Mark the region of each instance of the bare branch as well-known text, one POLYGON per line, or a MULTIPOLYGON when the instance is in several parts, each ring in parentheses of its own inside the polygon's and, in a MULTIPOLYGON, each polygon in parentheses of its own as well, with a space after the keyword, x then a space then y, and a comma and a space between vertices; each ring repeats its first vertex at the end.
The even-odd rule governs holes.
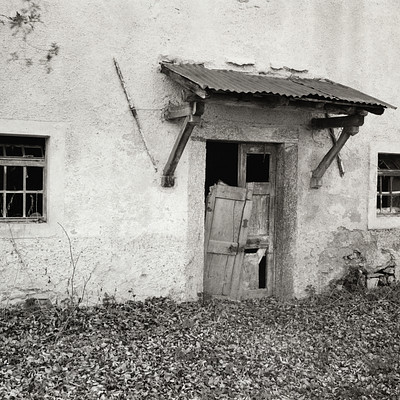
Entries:
POLYGON ((72 269, 70 280, 71 292, 70 296, 72 301, 74 301, 75 292, 74 283, 76 270, 77 262, 79 261, 80 253, 78 256, 76 260, 74 260, 72 242, 70 237, 68 233, 65 229, 62 224, 58 222, 58 224, 62 229, 66 236, 69 244, 70 262, 72 269))

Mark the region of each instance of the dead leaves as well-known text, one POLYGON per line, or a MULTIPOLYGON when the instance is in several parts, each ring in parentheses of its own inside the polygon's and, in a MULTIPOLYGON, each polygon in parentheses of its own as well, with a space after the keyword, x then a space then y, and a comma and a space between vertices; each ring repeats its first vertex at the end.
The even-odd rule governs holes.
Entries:
POLYGON ((388 293, 341 295, 323 298, 316 296, 301 302, 281 303, 271 299, 233 303, 229 302, 189 303, 178 304, 167 299, 153 299, 143 302, 131 302, 100 307, 75 309, 72 316, 68 309, 25 310, 19 307, 1 310, 0 328, 0 398, 5 399, 181 399, 364 399, 395 398, 400 395, 399 293, 388 293))

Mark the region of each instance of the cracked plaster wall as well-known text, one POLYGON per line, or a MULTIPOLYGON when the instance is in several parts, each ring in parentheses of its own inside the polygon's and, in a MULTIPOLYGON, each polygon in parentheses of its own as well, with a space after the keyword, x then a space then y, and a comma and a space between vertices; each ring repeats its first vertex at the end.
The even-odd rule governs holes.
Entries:
MULTIPOLYGON (((292 254, 296 294, 301 294, 306 282, 321 286, 338 272, 340 258, 329 257, 339 248, 347 248, 335 243, 347 232, 352 240, 348 248, 377 241, 377 255, 383 248, 396 249, 396 232, 366 232, 366 213, 368 190, 368 142, 382 136, 390 140, 396 136, 400 120, 394 112, 388 110, 383 117, 368 116, 364 127, 342 152, 347 175, 340 180, 334 164, 324 178, 324 187, 317 191, 308 190, 310 174, 331 144, 326 133, 308 131, 304 126, 306 116, 293 118, 279 113, 262 113, 249 110, 229 111, 211 109, 201 131, 197 127, 195 133, 200 139, 191 141, 177 169, 177 183, 174 189, 164 189, 159 186, 161 172, 180 127, 179 123, 162 121, 162 109, 171 101, 180 101, 180 88, 159 72, 158 62, 162 59, 202 62, 207 66, 277 74, 287 76, 294 72, 306 77, 326 77, 357 88, 389 102, 400 104, 393 82, 398 82, 399 41, 397 25, 398 5, 396 0, 365 2, 322 0, 297 1, 231 0, 191 2, 186 0, 82 1, 43 0, 43 23, 30 38, 33 45, 41 46, 56 41, 60 47, 60 54, 54 60, 50 74, 38 63, 28 68, 23 61, 8 62, 10 52, 16 51, 27 57, 41 57, 30 46, 12 38, 7 30, 1 29, 1 74, 0 120, 52 121, 65 123, 64 209, 59 221, 69 233, 76 253, 82 252, 78 267, 78 283, 95 270, 87 288, 90 301, 97 302, 105 291, 119 299, 157 295, 170 295, 178 299, 193 299, 202 291, 203 189, 205 137, 235 140, 279 140, 290 140, 294 130, 299 137, 297 251, 292 254), (112 57, 117 57, 136 107, 148 146, 158 164, 158 173, 154 172, 134 124, 112 63, 112 57), (323 261, 328 274, 319 273, 319 264, 323 261), (293 129, 293 121, 301 126, 293 129)), ((64 296, 69 273, 68 244, 61 229, 56 229, 49 235, 22 234, 14 233, 19 258, 6 231, 1 241, 0 290, 3 303, 21 299, 29 292, 44 292, 55 298, 64 296)), ((19 1, 10 1, 0 6, 1 14, 12 13, 19 1)))

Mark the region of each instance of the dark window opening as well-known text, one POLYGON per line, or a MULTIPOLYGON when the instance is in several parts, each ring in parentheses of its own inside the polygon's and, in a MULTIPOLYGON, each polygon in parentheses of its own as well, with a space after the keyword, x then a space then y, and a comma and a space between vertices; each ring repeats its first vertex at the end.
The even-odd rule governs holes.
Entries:
POLYGON ((238 168, 238 144, 236 143, 211 141, 207 141, 206 148, 206 166, 205 189, 205 198, 208 195, 210 187, 221 181, 230 186, 238 186, 238 180, 237 174, 238 168))
POLYGON ((378 168, 377 191, 377 213, 386 215, 399 214, 400 212, 400 154, 382 153, 378 153, 378 168))
POLYGON ((246 253, 244 254, 253 254, 258 253, 256 252, 260 249, 256 248, 246 248, 244 252, 246 253))
POLYGON ((246 174, 246 182, 269 182, 269 176, 270 154, 257 154, 247 153, 246 174))
POLYGON ((26 220, 45 221, 45 216, 45 138, 0 136, 0 220, 26 220))

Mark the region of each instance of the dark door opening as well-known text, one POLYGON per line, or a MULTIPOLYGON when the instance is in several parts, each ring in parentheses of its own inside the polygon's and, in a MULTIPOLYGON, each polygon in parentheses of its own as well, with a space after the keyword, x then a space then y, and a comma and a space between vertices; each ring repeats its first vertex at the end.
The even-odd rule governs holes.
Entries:
POLYGON ((236 143, 212 141, 207 141, 206 146, 206 165, 205 188, 205 198, 207 197, 210 187, 221 181, 230 186, 238 186, 238 144, 236 143))

